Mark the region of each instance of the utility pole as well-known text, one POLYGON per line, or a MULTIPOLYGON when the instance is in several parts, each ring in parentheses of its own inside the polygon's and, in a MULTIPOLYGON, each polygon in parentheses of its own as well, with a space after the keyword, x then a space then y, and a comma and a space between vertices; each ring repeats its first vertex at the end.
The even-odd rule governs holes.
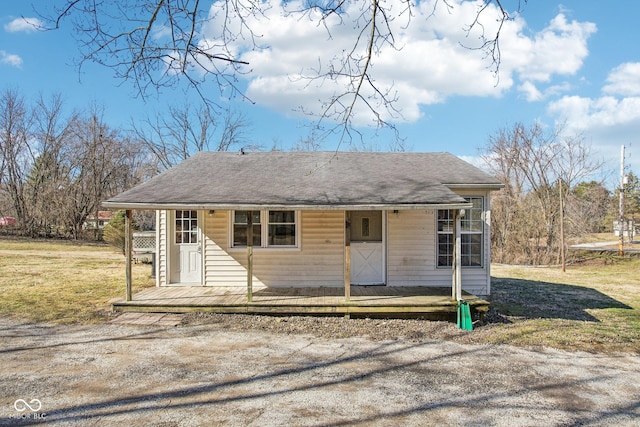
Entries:
POLYGON ((625 223, 624 214, 624 191, 625 181, 624 162, 624 158, 625 148, 622 144, 621 151, 621 161, 620 165, 621 169, 620 181, 619 202, 619 219, 618 223, 619 233, 619 250, 618 252, 619 256, 624 256, 624 227, 625 223))
POLYGON ((564 211, 563 188, 563 183, 562 179, 559 179, 560 204, 560 220, 561 254, 561 270, 564 274, 566 271, 566 262, 565 241, 564 218, 564 211))

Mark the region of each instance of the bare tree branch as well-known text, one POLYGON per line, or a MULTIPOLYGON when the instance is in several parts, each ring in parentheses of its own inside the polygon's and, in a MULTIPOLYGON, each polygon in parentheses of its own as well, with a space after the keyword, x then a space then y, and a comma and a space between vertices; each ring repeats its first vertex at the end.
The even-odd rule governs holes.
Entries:
POLYGON ((186 103, 180 106, 170 106, 167 115, 157 114, 153 117, 147 117, 141 126, 133 121, 131 125, 132 131, 136 139, 142 143, 151 153, 156 161, 158 170, 166 170, 200 151, 227 151, 234 146, 249 148, 246 145, 245 131, 249 128, 249 123, 242 114, 227 111, 224 115, 215 113, 204 103, 194 108, 192 104, 186 103), (224 122, 218 122, 217 117, 224 116, 224 122))
MULTIPOLYGON (((64 20, 69 20, 76 31, 81 49, 80 70, 85 62, 95 62, 113 69, 117 77, 132 81, 139 95, 145 98, 152 89, 188 84, 211 108, 223 110, 221 98, 239 97, 249 101, 240 83, 241 76, 251 72, 242 54, 263 49, 257 41, 260 37, 253 28, 258 19, 268 19, 266 11, 273 6, 272 2, 257 0, 220 0, 212 3, 193 0, 66 0, 50 20, 52 28, 59 28, 64 20), (221 97, 212 95, 209 84, 216 86, 221 97), (206 26, 211 30, 206 35, 202 28, 206 26), (239 41, 244 48, 237 48, 239 41)), ((337 134, 342 142, 363 134, 358 130, 368 125, 391 130, 400 137, 393 123, 404 118, 397 107, 398 98, 393 86, 384 87, 376 79, 373 65, 383 49, 400 49, 394 36, 395 21, 402 18, 402 29, 410 25, 416 5, 409 0, 394 2, 382 0, 310 0, 303 2, 278 2, 284 13, 308 18, 325 28, 330 39, 337 26, 353 26, 356 30, 351 47, 344 50, 341 56, 317 59, 319 66, 298 78, 313 83, 334 82, 339 88, 336 93, 321 101, 322 107, 319 113, 301 107, 300 111, 316 119, 317 130, 325 128, 325 135, 337 134), (362 119, 367 113, 374 119, 368 123, 362 119)), ((475 18, 466 29, 468 36, 480 29, 480 44, 464 47, 483 51, 491 60, 493 73, 497 73, 501 62, 500 38, 505 23, 517 17, 525 0, 479 0, 475 18), (497 23, 487 30, 481 18, 490 11, 498 10, 497 23), (505 2, 514 3, 512 11, 505 2)), ((460 4, 451 0, 434 0, 431 18, 436 15, 438 5, 442 3, 445 11, 451 11, 460 4)))
POLYGON ((521 14, 523 6, 523 1, 525 5, 528 0, 517 0, 517 4, 514 10, 510 11, 505 8, 500 0, 482 0, 483 2, 479 7, 474 20, 466 29, 467 35, 470 35, 475 28, 481 28, 480 45, 475 47, 467 45, 462 45, 463 47, 474 50, 480 50, 485 52, 486 56, 491 58, 491 64, 490 69, 498 78, 502 56, 500 46, 500 37, 505 23, 514 19, 521 14), (498 24, 498 29, 487 35, 484 27, 480 21, 480 17, 484 14, 488 7, 495 3, 500 13, 500 17, 496 20, 498 24))
POLYGON ((560 213, 563 207, 559 200, 559 188, 568 195, 567 223, 594 223, 586 218, 573 216, 586 210, 577 208, 582 201, 571 195, 580 182, 587 179, 602 167, 602 161, 592 160, 589 147, 580 135, 566 136, 562 125, 552 131, 546 131, 538 122, 527 128, 519 123, 508 129, 502 129, 496 136, 491 137, 483 157, 489 168, 506 186, 492 197, 492 236, 494 240, 496 262, 508 262, 541 264, 553 261, 559 250, 562 217, 560 213))

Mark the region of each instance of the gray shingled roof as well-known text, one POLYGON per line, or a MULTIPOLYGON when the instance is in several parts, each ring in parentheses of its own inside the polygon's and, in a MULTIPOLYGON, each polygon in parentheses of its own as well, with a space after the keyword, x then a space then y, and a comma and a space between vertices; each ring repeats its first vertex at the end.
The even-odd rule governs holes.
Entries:
POLYGON ((448 153, 384 153, 350 152, 253 152, 244 154, 232 152, 201 152, 169 170, 105 202, 105 206, 112 208, 199 208, 204 209, 289 207, 299 209, 358 208, 420 208, 438 206, 464 206, 464 200, 449 188, 501 188, 497 180, 475 167, 448 153))

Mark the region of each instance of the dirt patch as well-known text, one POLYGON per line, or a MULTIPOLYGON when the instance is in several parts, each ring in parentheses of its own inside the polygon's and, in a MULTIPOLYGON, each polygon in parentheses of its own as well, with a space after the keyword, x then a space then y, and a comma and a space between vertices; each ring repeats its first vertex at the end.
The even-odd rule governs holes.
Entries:
POLYGON ((288 425, 340 426, 345 425, 533 425, 544 419, 546 425, 637 425, 640 420, 640 358, 630 354, 600 355, 543 349, 535 351, 500 345, 472 345, 432 339, 429 329, 449 327, 443 322, 416 322, 412 329, 393 332, 399 320, 339 319, 318 323, 324 331, 314 335, 299 332, 303 321, 313 325, 314 318, 285 319, 245 316, 253 320, 253 327, 234 327, 229 318, 192 318, 177 327, 122 325, 117 324, 77 325, 22 324, 0 317, 0 423, 8 425, 45 422, 54 425, 151 425, 174 426, 209 425, 275 426, 288 425), (372 329, 367 337, 349 336, 364 324, 372 329))
POLYGON ((171 326, 176 326, 182 323, 183 319, 183 315, 179 314, 163 313, 123 313, 111 320, 111 323, 119 324, 140 325, 171 326))
POLYGON ((234 314, 204 313, 192 313, 184 315, 182 323, 186 325, 213 325, 224 330, 268 332, 286 335, 297 334, 306 334, 321 338, 333 339, 346 338, 365 338, 376 341, 408 339, 420 339, 426 337, 441 339, 451 339, 462 338, 469 333, 456 327, 454 323, 446 321, 427 321, 423 319, 355 318, 348 319, 342 316, 333 317, 321 316, 265 316, 234 314))

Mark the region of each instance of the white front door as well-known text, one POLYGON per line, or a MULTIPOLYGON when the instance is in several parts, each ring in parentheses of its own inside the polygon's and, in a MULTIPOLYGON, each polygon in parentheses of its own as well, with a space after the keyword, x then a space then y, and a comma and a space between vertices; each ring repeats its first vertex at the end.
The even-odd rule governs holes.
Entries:
POLYGON ((383 230, 383 216, 381 211, 353 211, 349 213, 350 224, 351 258, 351 283, 355 285, 378 285, 385 284, 383 230))
POLYGON ((175 212, 173 240, 173 257, 171 279, 171 283, 190 284, 201 284, 202 280, 201 272, 202 270, 202 254, 200 233, 198 217, 198 211, 194 210, 179 210, 175 212))

